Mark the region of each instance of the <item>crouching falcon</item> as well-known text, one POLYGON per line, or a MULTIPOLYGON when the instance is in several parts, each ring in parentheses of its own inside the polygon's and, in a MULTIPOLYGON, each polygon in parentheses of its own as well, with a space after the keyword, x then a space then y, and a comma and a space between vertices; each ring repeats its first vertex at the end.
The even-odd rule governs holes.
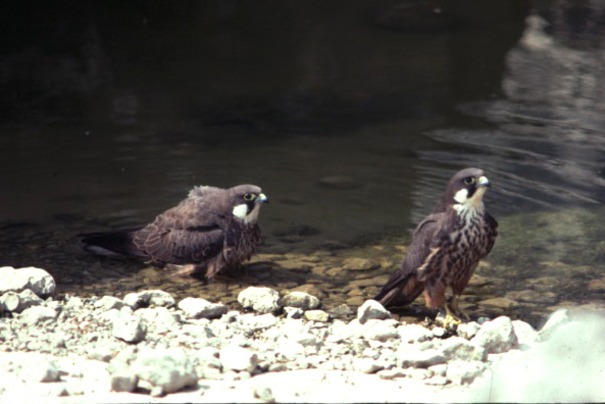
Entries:
POLYGON ((483 171, 477 168, 466 168, 455 174, 449 181, 445 191, 432 213, 423 219, 413 233, 412 241, 405 258, 400 266, 374 299, 388 308, 407 305, 414 301, 423 291, 427 307, 433 309, 444 308, 446 312, 444 326, 451 326, 461 322, 460 315, 468 321, 469 316, 458 307, 458 299, 463 292, 480 260, 492 250, 497 234, 497 221, 487 212, 483 202, 483 196, 490 184, 483 171), (450 287, 452 292, 451 300, 446 301, 446 291, 450 287))
POLYGON ((82 240, 85 249, 105 255, 121 255, 138 257, 173 270, 179 275, 197 274, 206 271, 206 278, 211 279, 224 269, 239 266, 242 262, 251 258, 261 240, 261 233, 257 222, 260 206, 269 200, 257 185, 239 185, 229 189, 206 186, 196 186, 189 193, 188 197, 172 208, 158 215, 153 222, 143 227, 109 232, 84 234, 82 240))

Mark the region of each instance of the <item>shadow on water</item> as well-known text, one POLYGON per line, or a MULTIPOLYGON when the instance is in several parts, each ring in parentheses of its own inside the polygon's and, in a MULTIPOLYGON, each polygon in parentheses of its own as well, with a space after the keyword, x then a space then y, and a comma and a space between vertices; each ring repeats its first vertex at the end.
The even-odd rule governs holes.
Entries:
MULTIPOLYGON (((281 291, 307 287, 330 309, 347 302, 352 308, 375 294, 401 260, 412 228, 429 212, 451 173, 464 166, 484 167, 494 185, 485 202, 500 222, 501 232, 494 251, 471 282, 463 301, 474 316, 506 314, 535 320, 556 306, 598 303, 604 289, 602 233, 595 224, 604 220, 605 114, 602 11, 597 4, 540 6, 525 2, 441 2, 438 8, 423 2, 269 3, 261 9, 252 2, 208 2, 163 6, 134 2, 119 8, 104 4, 85 4, 65 10, 14 4, 2 16, 0 95, 0 164, 5 174, 0 181, 1 265, 37 265, 54 273, 61 293, 121 294, 150 287, 166 289, 177 296, 202 296, 235 304, 238 291, 248 285, 268 285, 281 291), (182 199, 194 184, 225 186, 257 182, 272 199, 259 218, 266 238, 257 258, 224 282, 207 283, 167 277, 163 272, 132 261, 100 258, 83 253, 77 243, 77 233, 143 224, 182 199), (346 258, 368 258, 373 265, 362 271, 343 270, 346 258)), ((428 314, 417 301, 407 313, 428 314)))

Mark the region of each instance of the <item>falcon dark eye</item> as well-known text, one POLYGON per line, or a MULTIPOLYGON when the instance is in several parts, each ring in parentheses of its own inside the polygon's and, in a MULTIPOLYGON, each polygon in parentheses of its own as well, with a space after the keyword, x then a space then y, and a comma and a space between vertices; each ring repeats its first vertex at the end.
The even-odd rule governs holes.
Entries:
POLYGON ((475 181, 475 177, 466 177, 465 179, 464 177, 464 182, 466 185, 470 185, 474 184, 476 180, 475 181))
POLYGON ((248 194, 244 194, 243 199, 246 201, 254 201, 256 199, 256 195, 251 193, 246 193, 248 194))

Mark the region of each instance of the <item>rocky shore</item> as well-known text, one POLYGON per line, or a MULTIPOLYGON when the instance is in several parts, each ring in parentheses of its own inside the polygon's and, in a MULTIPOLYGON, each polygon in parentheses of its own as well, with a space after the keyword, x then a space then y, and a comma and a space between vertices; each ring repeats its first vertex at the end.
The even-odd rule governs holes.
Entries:
POLYGON ((605 349, 605 318, 602 312, 586 313, 563 309, 555 312, 540 330, 535 330, 530 324, 504 316, 461 324, 456 330, 446 330, 433 324, 409 324, 395 319, 378 303, 369 299, 358 307, 344 305, 325 311, 319 298, 301 291, 282 295, 269 287, 249 287, 238 293, 239 310, 194 296, 177 300, 169 293, 159 290, 146 290, 118 296, 87 297, 67 296, 55 301, 55 279, 43 269, 2 267, 0 291, 0 402, 39 401, 67 403, 84 402, 270 402, 533 401, 605 401, 605 349))

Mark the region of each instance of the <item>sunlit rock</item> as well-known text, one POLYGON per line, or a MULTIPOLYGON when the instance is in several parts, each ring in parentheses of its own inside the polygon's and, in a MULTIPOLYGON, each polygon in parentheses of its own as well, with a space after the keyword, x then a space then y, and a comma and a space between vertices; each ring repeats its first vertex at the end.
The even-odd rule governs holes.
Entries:
POLYGON ((273 313, 279 311, 283 306, 278 292, 270 288, 264 287, 248 287, 240 292, 238 295, 238 302, 245 308, 250 308, 256 312, 263 314, 266 313, 273 313))
POLYGON ((501 316, 493 320, 485 322, 475 336, 471 340, 471 342, 486 349, 488 353, 498 353, 505 352, 517 346, 517 338, 515 334, 511 319, 505 316, 501 316))

